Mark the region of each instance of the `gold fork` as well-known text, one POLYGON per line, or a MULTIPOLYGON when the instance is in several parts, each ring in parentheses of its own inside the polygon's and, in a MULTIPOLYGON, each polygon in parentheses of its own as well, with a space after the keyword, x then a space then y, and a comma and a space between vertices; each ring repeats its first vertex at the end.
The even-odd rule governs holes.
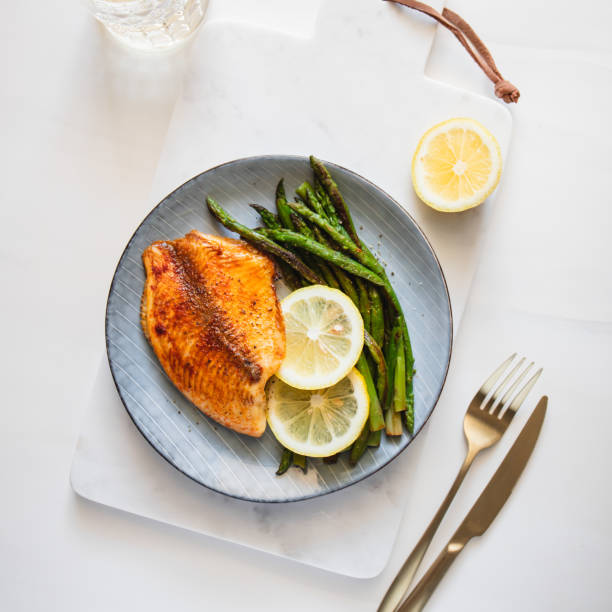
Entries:
POLYGON ((432 520, 387 591, 379 607, 377 612, 391 612, 395 610, 407 591, 434 535, 475 457, 480 451, 493 445, 501 438, 515 414, 526 398, 542 372, 541 368, 534 374, 514 397, 505 411, 503 409, 515 392, 521 382, 533 366, 533 362, 522 370, 504 393, 504 388, 510 383, 526 359, 521 358, 496 388, 485 405, 485 400, 495 385, 516 357, 516 352, 503 362, 486 380, 471 401, 464 418, 464 431, 468 446, 465 459, 453 484, 432 520))

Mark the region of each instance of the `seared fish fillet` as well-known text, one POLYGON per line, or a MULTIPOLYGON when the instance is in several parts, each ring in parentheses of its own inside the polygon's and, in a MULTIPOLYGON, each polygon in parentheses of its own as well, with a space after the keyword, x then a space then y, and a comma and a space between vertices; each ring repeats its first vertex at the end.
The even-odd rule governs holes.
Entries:
POLYGON ((141 321, 144 332, 166 373, 179 390, 205 414, 235 431, 257 437, 262 435, 266 426, 265 408, 266 400, 264 387, 270 376, 278 369, 285 354, 285 335, 283 319, 273 283, 275 270, 273 262, 254 248, 241 241, 192 231, 183 238, 172 241, 157 241, 143 252, 146 280, 142 300, 141 321))

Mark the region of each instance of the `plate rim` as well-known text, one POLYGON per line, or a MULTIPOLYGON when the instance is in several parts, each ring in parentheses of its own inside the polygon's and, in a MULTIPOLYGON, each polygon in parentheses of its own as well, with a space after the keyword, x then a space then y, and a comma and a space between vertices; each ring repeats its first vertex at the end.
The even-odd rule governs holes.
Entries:
POLYGON ((446 383, 453 351, 454 325, 452 306, 446 278, 435 249, 414 217, 392 196, 372 181, 352 170, 341 165, 325 160, 321 160, 328 169, 335 168, 352 175, 382 193, 401 213, 409 218, 432 254, 441 277, 448 306, 450 331, 448 355, 440 388, 433 402, 431 409, 420 427, 408 437, 405 444, 394 455, 371 471, 350 482, 342 484, 325 491, 284 499, 268 499, 243 496, 218 489, 197 479, 176 465, 157 448, 141 428, 129 409, 116 378, 113 363, 110 354, 109 323, 109 304, 117 279, 119 269, 139 230, 155 212, 168 198, 191 182, 208 173, 221 168, 251 161, 269 160, 276 159, 302 161, 309 161, 309 156, 286 154, 261 154, 237 158, 217 164, 189 178, 162 197, 137 226, 125 246, 114 270, 112 279, 107 295, 105 314, 105 338, 106 354, 113 382, 123 405, 131 420, 142 436, 155 451, 161 457, 175 469, 188 478, 203 487, 218 494, 242 501, 253 503, 291 503, 309 500, 335 493, 358 483, 372 476, 388 465, 403 453, 415 439, 428 422, 436 407, 446 383))

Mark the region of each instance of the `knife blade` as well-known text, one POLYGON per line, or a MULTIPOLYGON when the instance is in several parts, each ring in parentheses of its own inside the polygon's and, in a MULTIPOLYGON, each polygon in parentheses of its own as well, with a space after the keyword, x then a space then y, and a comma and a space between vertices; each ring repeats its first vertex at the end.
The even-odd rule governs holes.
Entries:
POLYGON ((537 441, 543 422, 546 411, 548 400, 547 396, 543 396, 539 401, 536 407, 511 448, 457 531, 466 530, 472 537, 483 534, 506 502, 525 467, 531 455, 537 441))
POLYGON ((499 467, 461 524, 437 558, 403 603, 396 608, 396 612, 416 612, 423 608, 448 568, 470 539, 483 534, 497 515, 509 497, 525 467, 537 442, 546 412, 548 397, 543 395, 499 467))

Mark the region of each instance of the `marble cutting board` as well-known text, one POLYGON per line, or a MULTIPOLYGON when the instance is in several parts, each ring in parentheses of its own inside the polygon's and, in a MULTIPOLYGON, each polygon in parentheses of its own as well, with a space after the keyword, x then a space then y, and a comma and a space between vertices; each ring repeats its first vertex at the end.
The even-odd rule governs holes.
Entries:
MULTIPOLYGON (((479 255, 483 230, 494 203, 494 195, 483 208, 450 217, 430 211, 415 198, 410 183, 410 157, 421 133, 435 123, 454 116, 476 117, 496 135, 505 156, 511 133, 510 113, 499 103, 425 78, 423 71, 436 29, 432 22, 396 6, 372 0, 335 0, 321 4, 311 35, 297 27, 291 35, 240 20, 236 2, 211 2, 210 17, 194 41, 183 93, 176 105, 150 198, 150 206, 193 175, 230 159, 265 153, 314 154, 361 173, 396 198, 418 222, 436 250, 448 282, 456 328, 460 322, 479 255)), ((117 395, 104 358, 96 380, 73 461, 71 480, 74 490, 85 498, 153 519, 353 577, 366 578, 380 574, 389 557, 408 493, 401 483, 401 472, 407 469, 408 452, 381 471, 357 485, 325 497, 287 505, 250 503, 224 497, 195 484, 170 466, 150 448, 129 419, 117 395), (364 530, 362 525, 375 523, 377 530, 364 530)), ((291 19, 291 6, 277 4, 273 9, 291 19)))

